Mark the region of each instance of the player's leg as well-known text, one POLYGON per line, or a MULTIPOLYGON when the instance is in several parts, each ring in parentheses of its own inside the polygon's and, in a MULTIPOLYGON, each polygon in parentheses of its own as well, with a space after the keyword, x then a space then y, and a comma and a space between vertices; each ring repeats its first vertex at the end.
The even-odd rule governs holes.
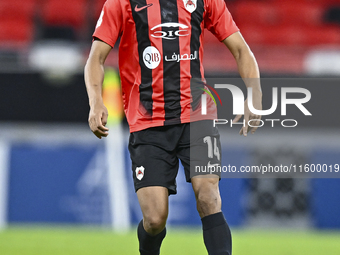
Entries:
POLYGON ((215 175, 211 175, 211 177, 205 177, 207 176, 202 177, 198 176, 191 178, 192 185, 195 195, 197 205, 197 209, 199 214, 201 218, 213 214, 221 212, 221 199, 218 186, 219 182, 219 176, 215 175))
POLYGON ((164 187, 154 186, 148 187, 140 188, 137 192, 139 202, 143 215, 143 220, 139 224, 137 232, 138 232, 139 245, 140 255, 158 255, 160 251, 161 244, 166 234, 166 229, 165 227, 168 214, 168 189, 164 187))
POLYGON ((197 205, 197 209, 201 217, 202 222, 204 242, 207 249, 209 255, 231 255, 231 245, 232 247, 231 233, 229 227, 221 210, 221 199, 218 186, 219 182, 219 176, 213 177, 204 177, 196 176, 191 179, 192 184, 195 194, 197 205))
POLYGON ((145 231, 151 235, 156 235, 163 231, 165 227, 168 214, 168 189, 164 187, 154 186, 142 188, 137 191, 138 200, 143 214, 143 224, 145 231))
POLYGON ((173 151, 177 143, 176 139, 180 134, 177 129, 181 130, 180 126, 168 127, 159 127, 151 128, 130 134, 129 149, 132 162, 132 166, 134 183, 135 188, 143 215, 143 219, 138 226, 138 235, 141 255, 158 255, 160 251, 160 247, 166 233, 165 226, 168 213, 168 198, 169 194, 176 194, 176 184, 175 180, 178 170, 178 159, 173 151))
POLYGON ((219 173, 211 174, 208 170, 204 173, 200 172, 196 172, 196 165, 201 169, 209 169, 209 166, 221 165, 221 148, 218 130, 213 125, 212 121, 199 121, 190 123, 190 130, 186 129, 178 149, 178 155, 184 167, 187 181, 192 182, 192 186, 196 196, 197 208, 202 220, 204 241, 209 255, 231 255, 231 234, 221 209, 221 199, 219 191, 219 173))

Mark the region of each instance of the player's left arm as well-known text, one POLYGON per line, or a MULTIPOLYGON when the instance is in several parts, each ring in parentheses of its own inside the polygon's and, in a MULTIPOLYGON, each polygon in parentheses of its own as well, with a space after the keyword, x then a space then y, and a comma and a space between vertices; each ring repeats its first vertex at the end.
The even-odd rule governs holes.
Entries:
POLYGON ((102 41, 98 40, 94 40, 91 49, 89 57, 86 63, 84 71, 85 81, 86 88, 89 100, 90 110, 88 122, 91 129, 94 134, 100 139, 107 136, 109 131, 106 125, 108 116, 108 112, 103 102, 102 91, 102 86, 104 79, 104 64, 107 57, 112 48, 111 46, 102 41))
MULTIPOLYGON (((252 87, 253 95, 253 104, 254 108, 258 110, 262 110, 262 92, 260 82, 260 74, 257 62, 252 52, 242 36, 240 32, 236 32, 222 41, 228 48, 234 57, 237 63, 238 70, 247 87, 252 87)), ((248 125, 248 121, 253 120, 260 120, 261 116, 254 114, 249 110, 248 105, 248 98, 245 102, 245 110, 244 115, 245 125, 240 131, 240 135, 248 136, 247 134, 251 129, 252 135, 256 131, 256 127, 252 128, 248 125)), ((238 122, 243 115, 237 115, 233 122, 238 122)), ((260 121, 254 121, 251 126, 258 126, 260 123, 260 121)))

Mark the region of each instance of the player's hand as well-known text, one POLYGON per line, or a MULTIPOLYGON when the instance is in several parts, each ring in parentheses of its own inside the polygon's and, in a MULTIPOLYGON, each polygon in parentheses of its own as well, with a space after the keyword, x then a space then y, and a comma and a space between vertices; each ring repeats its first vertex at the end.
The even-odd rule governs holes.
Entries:
MULTIPOLYGON (((261 116, 253 113, 249 110, 248 103, 248 99, 246 99, 244 105, 244 125, 241 129, 239 133, 239 134, 245 136, 245 138, 250 130, 253 135, 254 134, 260 124, 261 116), (252 125, 250 126, 249 125, 249 121, 251 121, 250 124, 252 125), (252 121, 250 120, 255 120, 257 121, 252 121), (250 127, 252 126, 254 126, 255 127, 250 127)), ((256 110, 262 110, 262 94, 263 93, 259 92, 258 93, 254 92, 253 95, 253 105, 256 110)), ((234 118, 233 123, 237 122, 241 119, 242 115, 238 115, 234 118)))
POLYGON ((91 107, 88 120, 91 131, 100 139, 103 137, 107 137, 109 129, 105 127, 107 123, 108 113, 107 109, 102 102, 97 104, 91 107))

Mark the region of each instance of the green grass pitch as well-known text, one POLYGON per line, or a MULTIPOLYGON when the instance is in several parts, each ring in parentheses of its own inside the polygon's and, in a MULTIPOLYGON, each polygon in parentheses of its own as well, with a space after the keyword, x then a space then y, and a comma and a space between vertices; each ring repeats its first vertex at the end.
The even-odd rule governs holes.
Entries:
MULTIPOLYGON (((119 234, 106 230, 96 228, 74 227, 22 227, 16 226, 0 232, 0 254, 3 255, 114 255, 138 255, 138 245, 135 230, 125 234, 119 234)), ((340 254, 340 232, 322 232, 316 231, 304 232, 300 231, 270 230, 233 230, 233 255, 336 255, 340 254)), ((170 228, 162 246, 161 255, 207 255, 204 245, 200 229, 182 229, 170 228)))

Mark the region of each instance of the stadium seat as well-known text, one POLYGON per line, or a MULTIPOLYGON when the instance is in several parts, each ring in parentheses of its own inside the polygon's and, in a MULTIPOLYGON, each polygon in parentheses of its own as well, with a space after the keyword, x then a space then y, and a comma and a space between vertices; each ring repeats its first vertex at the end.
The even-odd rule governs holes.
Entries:
POLYGON ((270 25, 278 23, 278 14, 275 5, 264 2, 242 1, 243 2, 236 3, 233 15, 235 20, 238 24, 240 22, 244 23, 253 24, 270 25))
MULTIPOLYGON (((327 6, 331 4, 339 4, 339 0, 263 0, 266 1, 268 4, 270 1, 270 4, 281 2, 285 2, 289 3, 289 4, 294 6, 295 4, 299 4, 301 3, 306 4, 327 6)), ((250 0, 245 0, 248 1, 250 0)))
POLYGON ((300 44, 301 40, 301 34, 297 31, 288 27, 284 26, 247 26, 241 28, 241 32, 245 38, 247 42, 251 45, 285 45, 300 44))
POLYGON ((340 4, 339 0, 318 0, 321 2, 326 6, 339 6, 340 4))
POLYGON ((0 0, 0 44, 13 47, 26 45, 30 43, 34 37, 34 19, 36 8, 35 10, 37 0, 0 0))
POLYGON ((311 45, 339 45, 340 43, 340 28, 339 26, 325 25, 320 27, 312 29, 306 30, 305 31, 308 37, 308 43, 311 45))
POLYGON ((280 23, 286 25, 298 25, 296 26, 305 25, 310 26, 321 25, 323 20, 323 16, 325 12, 325 7, 321 4, 309 4, 305 2, 294 2, 294 4, 290 1, 279 1, 275 3, 275 4, 278 11, 278 15, 280 23))
POLYGON ((267 30, 265 38, 265 44, 275 45, 298 46, 310 46, 330 44, 333 45, 340 43, 340 29, 336 27, 330 26, 311 27, 301 26, 279 26, 272 30, 267 30))
POLYGON ((238 24, 241 33, 249 45, 261 45, 266 43, 267 29, 271 29, 266 27, 258 25, 240 24, 238 24))
POLYGON ((17 17, 17 15, 21 17, 33 19, 35 13, 35 9, 37 1, 35 0, 24 0, 26 1, 18 0, 1 0, 0 3, 0 15, 1 19, 12 18, 13 16, 17 17))
POLYGON ((46 0, 43 6, 42 15, 43 22, 45 26, 70 26, 74 28, 74 29, 78 29, 82 27, 85 23, 86 19, 86 12, 87 0, 46 0))
POLYGON ((12 17, 13 18, 5 18, 7 19, 1 18, 0 21, 0 44, 2 45, 14 47, 17 46, 25 46, 31 42, 34 36, 34 25, 32 20, 28 19, 12 17))
POLYGON ((285 45, 295 46, 300 45, 306 45, 308 42, 309 38, 307 34, 305 32, 305 28, 300 26, 294 25, 289 26, 285 25, 282 25, 276 29, 276 36, 278 40, 278 44, 285 45))

